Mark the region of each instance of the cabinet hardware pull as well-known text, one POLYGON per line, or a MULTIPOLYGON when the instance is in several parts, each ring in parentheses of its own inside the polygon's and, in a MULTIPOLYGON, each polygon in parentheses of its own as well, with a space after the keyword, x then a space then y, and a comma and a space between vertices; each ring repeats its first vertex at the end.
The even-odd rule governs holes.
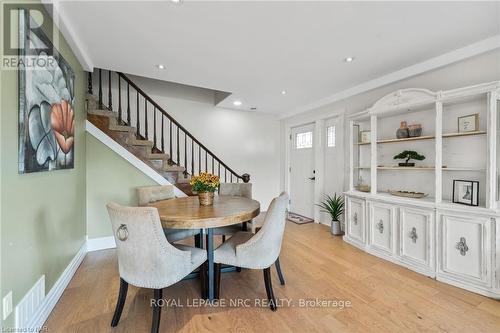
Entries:
POLYGON ((456 249, 459 250, 461 255, 464 256, 468 253, 467 252, 469 249, 466 243, 466 238, 464 237, 460 237, 460 241, 456 244, 456 249))
POLYGON ((121 241, 126 241, 128 238, 129 233, 128 230, 127 226, 125 224, 121 224, 118 228, 116 232, 116 237, 121 241))
POLYGON ((415 244, 418 237, 416 230, 416 229, 417 228, 413 227, 410 232, 409 236, 412 240, 415 244))
POLYGON ((380 219, 376 226, 380 233, 382 234, 384 230, 384 224, 382 219, 380 219))
POLYGON ((357 225, 358 223, 358 218, 357 213, 354 213, 353 220, 354 224, 357 225))

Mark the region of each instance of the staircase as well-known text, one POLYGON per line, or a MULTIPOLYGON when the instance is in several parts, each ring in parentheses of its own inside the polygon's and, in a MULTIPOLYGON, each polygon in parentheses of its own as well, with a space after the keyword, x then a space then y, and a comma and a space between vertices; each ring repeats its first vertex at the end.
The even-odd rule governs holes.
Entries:
POLYGON ((207 172, 218 175, 222 182, 249 182, 251 176, 247 174, 239 175, 224 163, 181 125, 159 105, 123 73, 97 69, 92 73, 88 73, 87 110, 87 119, 108 136, 130 152, 187 195, 193 195, 189 181, 192 175, 197 175, 203 172, 207 172), (94 86, 97 86, 97 96, 94 95, 94 86), (107 96, 105 104, 102 96, 107 96))

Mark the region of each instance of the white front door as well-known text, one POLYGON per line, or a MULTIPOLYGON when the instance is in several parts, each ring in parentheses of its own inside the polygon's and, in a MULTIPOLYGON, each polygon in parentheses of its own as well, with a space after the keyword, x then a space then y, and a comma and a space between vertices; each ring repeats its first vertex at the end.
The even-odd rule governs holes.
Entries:
POLYGON ((314 181, 315 177, 314 164, 314 124, 299 126, 301 127, 292 128, 291 135, 290 178, 290 211, 310 218, 314 218, 314 181))

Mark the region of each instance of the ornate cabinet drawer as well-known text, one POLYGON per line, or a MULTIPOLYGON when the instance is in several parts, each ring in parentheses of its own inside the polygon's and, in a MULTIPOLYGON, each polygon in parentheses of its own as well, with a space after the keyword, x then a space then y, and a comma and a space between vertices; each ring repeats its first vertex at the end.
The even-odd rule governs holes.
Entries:
POLYGON ((362 199, 348 197, 347 202, 346 231, 346 235, 348 239, 357 244, 363 246, 365 243, 365 201, 362 199))
POLYGON ((400 260, 409 268, 423 273, 429 275, 433 275, 434 269, 434 241, 433 222, 434 212, 425 210, 403 207, 401 207, 399 216, 400 260))
POLYGON ((469 216, 457 216, 450 214, 440 214, 438 231, 439 235, 438 273, 452 279, 459 280, 488 287, 492 287, 491 271, 492 273, 491 252, 492 241, 491 226, 494 221, 487 217, 469 216))
POLYGON ((368 209, 369 221, 369 244, 372 249, 376 251, 381 251, 391 255, 394 251, 394 234, 395 214, 395 210, 394 206, 386 204, 374 202, 367 202, 368 209))

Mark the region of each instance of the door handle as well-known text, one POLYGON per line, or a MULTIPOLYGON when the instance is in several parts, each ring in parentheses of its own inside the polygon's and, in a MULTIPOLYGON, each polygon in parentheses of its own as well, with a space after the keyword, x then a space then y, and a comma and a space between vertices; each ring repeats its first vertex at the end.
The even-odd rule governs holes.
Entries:
POLYGON ((315 180, 315 177, 310 177, 307 179, 311 180, 315 180))

